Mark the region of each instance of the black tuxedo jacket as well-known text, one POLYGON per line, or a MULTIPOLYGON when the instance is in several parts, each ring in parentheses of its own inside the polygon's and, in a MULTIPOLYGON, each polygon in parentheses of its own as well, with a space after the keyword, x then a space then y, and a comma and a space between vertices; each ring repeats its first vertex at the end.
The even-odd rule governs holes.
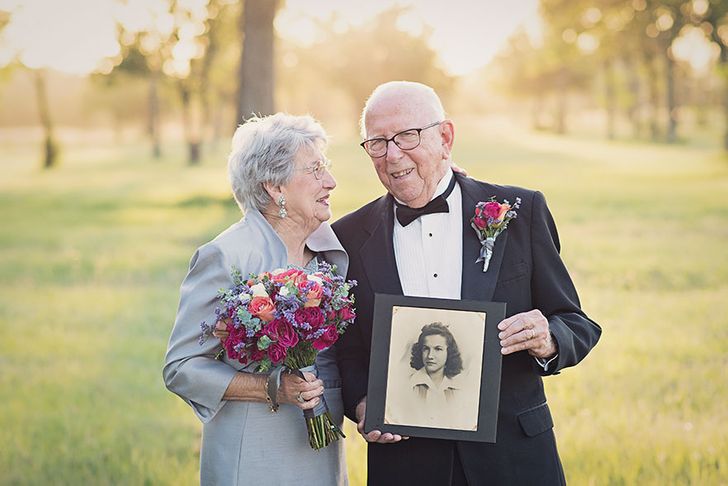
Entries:
MULTIPOLYGON (((507 302, 507 316, 538 308, 549 320, 550 328, 558 347, 558 356, 545 372, 526 351, 503 357, 497 437, 496 444, 414 438, 394 444, 368 444, 368 478, 371 485, 450 485, 454 467, 460 462, 470 485, 564 484, 564 478, 552 430, 553 423, 544 392, 541 375, 553 374, 582 360, 599 339, 601 328, 581 311, 577 293, 559 254, 560 249, 556 226, 541 193, 515 187, 493 185, 455 174, 462 193, 463 219, 463 266, 461 298, 465 299, 507 302), (482 272, 482 263, 475 264, 481 245, 470 223, 477 202, 490 200, 491 196, 514 203, 518 196, 522 202, 517 216, 497 238, 488 272, 482 272)), ((371 342, 374 293, 402 294, 393 248, 393 197, 386 195, 343 217, 331 225, 351 258, 347 278, 358 280, 358 286, 354 288, 357 318, 337 343, 337 358, 342 377, 345 413, 356 422, 355 407, 367 393, 370 346, 371 342)))

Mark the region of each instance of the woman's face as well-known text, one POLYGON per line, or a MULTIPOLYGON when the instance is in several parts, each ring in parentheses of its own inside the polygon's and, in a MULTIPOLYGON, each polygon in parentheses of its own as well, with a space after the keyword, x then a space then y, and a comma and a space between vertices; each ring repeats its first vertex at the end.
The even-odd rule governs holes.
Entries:
POLYGON ((433 374, 438 372, 444 368, 447 360, 447 342, 444 336, 437 334, 425 336, 422 349, 422 359, 426 370, 428 374, 433 374))
POLYGON ((318 180, 313 172, 314 168, 326 159, 318 148, 302 147, 295 156, 295 172, 289 183, 281 189, 285 197, 287 216, 294 222, 315 229, 323 222, 331 218, 332 214, 329 204, 329 194, 336 186, 336 181, 328 170, 324 168, 318 180))

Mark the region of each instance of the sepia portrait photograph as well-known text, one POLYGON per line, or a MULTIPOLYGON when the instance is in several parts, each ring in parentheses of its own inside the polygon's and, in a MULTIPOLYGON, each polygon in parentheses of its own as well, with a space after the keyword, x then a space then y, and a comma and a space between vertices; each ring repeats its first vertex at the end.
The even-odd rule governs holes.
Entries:
POLYGON ((378 430, 404 436, 486 442, 495 442, 497 434, 497 421, 500 392, 502 357, 498 347, 498 323, 504 318, 505 303, 403 296, 388 294, 376 294, 366 418, 363 430, 378 430))
POLYGON ((392 327, 384 422, 390 424, 469 430, 476 430, 480 398, 480 384, 485 328, 485 313, 454 310, 418 308, 395 306, 392 310, 392 327))

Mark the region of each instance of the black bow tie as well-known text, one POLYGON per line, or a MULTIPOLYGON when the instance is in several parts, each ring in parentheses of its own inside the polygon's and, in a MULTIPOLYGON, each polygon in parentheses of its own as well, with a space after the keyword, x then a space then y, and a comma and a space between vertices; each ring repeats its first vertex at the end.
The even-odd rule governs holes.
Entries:
POLYGON ((446 199, 451 193, 455 185, 455 177, 452 175, 450 183, 445 191, 440 195, 431 200, 428 204, 421 208, 413 208, 395 202, 396 206, 396 218, 403 227, 406 226, 421 216, 426 214, 445 213, 449 213, 449 206, 446 199))

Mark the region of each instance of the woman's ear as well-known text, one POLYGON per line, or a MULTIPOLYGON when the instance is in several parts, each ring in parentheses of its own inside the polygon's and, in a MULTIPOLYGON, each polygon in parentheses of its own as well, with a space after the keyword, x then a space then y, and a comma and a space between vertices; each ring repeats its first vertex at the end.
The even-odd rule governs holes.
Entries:
POLYGON ((282 187, 270 184, 266 182, 267 183, 263 183, 263 187, 271 198, 274 203, 277 201, 282 194, 282 187))

